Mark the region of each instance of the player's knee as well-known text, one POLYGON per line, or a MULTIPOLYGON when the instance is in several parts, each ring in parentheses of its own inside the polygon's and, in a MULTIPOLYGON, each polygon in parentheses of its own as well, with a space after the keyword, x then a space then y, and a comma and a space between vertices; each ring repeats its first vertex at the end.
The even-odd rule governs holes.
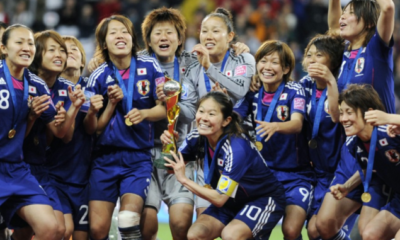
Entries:
POLYGON ((329 218, 318 218, 316 222, 316 227, 319 234, 322 238, 329 238, 335 234, 338 230, 339 229, 335 229, 336 223, 335 219, 329 218))
POLYGON ((57 224, 57 239, 61 239, 64 238, 66 232, 66 228, 64 224, 59 224, 61 223, 57 224))
POLYGON ((65 240, 69 240, 71 237, 73 233, 73 228, 67 228, 65 229, 64 238, 65 240))
POLYGON ((211 231, 206 227, 200 224, 196 224, 191 227, 188 232, 187 237, 188 240, 199 240, 208 239, 208 237, 211 233, 211 231))
POLYGON ((105 239, 108 235, 109 228, 104 224, 98 223, 90 223, 90 239, 94 240, 98 240, 105 239))
POLYGON ((298 238, 299 237, 301 233, 301 228, 300 230, 295 227, 296 226, 290 225, 285 225, 283 229, 284 240, 285 239, 290 240, 294 240, 298 238))
POLYGON ((221 238, 225 240, 232 240, 243 239, 247 239, 242 236, 236 231, 233 230, 235 229, 225 227, 222 232, 221 234, 221 238))
POLYGON ((310 223, 307 227, 307 232, 310 239, 316 239, 319 235, 318 231, 315 224, 311 225, 310 223))
POLYGON ((365 240, 377 240, 381 239, 379 233, 380 233, 378 229, 376 229, 366 226, 364 230, 361 233, 362 239, 365 240))
POLYGON ((141 232, 140 229, 140 214, 132 211, 125 210, 118 212, 118 228, 120 232, 122 239, 138 239, 142 238, 141 232))
POLYGON ((191 224, 191 220, 187 221, 177 220, 171 220, 170 218, 170 224, 171 231, 175 239, 179 238, 180 239, 185 239, 186 237, 191 224))
POLYGON ((49 222, 47 223, 46 223, 45 227, 41 227, 34 229, 36 237, 39 239, 48 240, 57 240, 62 238, 62 235, 59 235, 59 227, 57 223, 55 222, 49 222))

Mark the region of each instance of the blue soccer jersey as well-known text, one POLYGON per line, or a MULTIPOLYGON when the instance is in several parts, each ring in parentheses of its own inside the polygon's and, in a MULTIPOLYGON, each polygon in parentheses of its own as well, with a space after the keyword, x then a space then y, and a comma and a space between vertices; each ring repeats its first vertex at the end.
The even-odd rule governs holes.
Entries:
MULTIPOLYGON (((87 185, 89 179, 90 167, 90 159, 93 141, 92 136, 86 133, 83 122, 87 111, 87 107, 82 106, 75 119, 75 128, 72 140, 68 143, 64 143, 61 139, 55 138, 52 142, 46 154, 47 162, 49 169, 49 173, 51 177, 59 182, 82 186, 87 185)), ((82 89, 85 89, 88 79, 81 77, 77 84, 80 84, 82 89)))
MULTIPOLYGON (((267 164, 253 143, 244 137, 233 136, 229 138, 220 140, 221 150, 215 153, 213 157, 209 158, 209 164, 215 163, 216 167, 213 173, 210 170, 209 174, 213 174, 210 185, 219 192, 224 193, 224 189, 229 187, 224 185, 222 178, 230 179, 238 183, 236 194, 231 195, 231 198, 225 203, 224 207, 237 207, 258 198, 266 196, 276 197, 280 200, 284 195, 284 191, 280 182, 278 182, 272 171, 268 168, 267 164)), ((209 145, 205 142, 203 144, 198 141, 202 141, 197 129, 194 129, 187 137, 179 149, 183 155, 185 160, 193 160, 193 156, 198 154, 199 144, 204 147, 209 145)), ((229 186, 229 181, 226 182, 229 186)))
POLYGON ((346 84, 371 84, 378 93, 388 113, 395 113, 394 83, 393 76, 393 48, 394 42, 393 37, 390 41, 389 46, 386 45, 379 36, 378 31, 373 35, 366 47, 364 47, 358 57, 355 57, 359 50, 347 51, 343 54, 342 64, 338 79, 338 86, 339 92, 346 88, 346 84))
MULTIPOLYGON (((46 161, 46 150, 47 146, 46 131, 45 131, 47 123, 41 119, 37 119, 28 135, 25 139, 23 148, 24 156, 24 161, 30 164, 44 164, 46 161)), ((68 87, 73 85, 73 83, 59 76, 51 88, 49 88, 51 99, 54 104, 60 103, 66 109, 68 109, 71 103, 68 94, 68 87)))
MULTIPOLYGON (((294 170, 303 167, 309 166, 309 160, 306 154, 300 151, 305 148, 303 137, 301 134, 286 134, 274 133, 267 143, 262 138, 263 147, 261 151, 262 154, 271 169, 282 170, 294 170)), ((276 104, 275 110, 273 112, 270 122, 285 122, 291 120, 291 114, 298 113, 304 116, 306 110, 305 107, 305 95, 304 90, 300 84, 291 81, 286 83, 280 96, 276 104)), ((250 114, 252 113, 254 119, 256 119, 258 109, 261 108, 261 121, 264 121, 264 117, 267 113, 269 108, 269 104, 261 103, 260 107, 258 104, 259 93, 248 92, 246 99, 243 103, 249 103, 253 105, 251 106, 244 104, 236 107, 240 112, 250 114)), ((256 126, 253 121, 253 126, 256 126)))
MULTIPOLYGON (((45 82, 27 69, 24 70, 24 84, 28 89, 28 97, 25 103, 23 99, 24 92, 23 89, 15 89, 16 103, 16 107, 17 111, 14 110, 14 103, 11 95, 10 88, 15 88, 7 84, 4 67, 5 61, 0 59, 0 126, 1 124, 0 133, 0 161, 13 162, 21 162, 23 159, 23 143, 25 136, 26 127, 29 110, 28 103, 35 96, 50 95, 50 94, 45 82), (16 135, 12 138, 9 138, 9 131, 14 128, 15 124, 16 135), (16 115, 19 115, 18 120, 16 120, 16 115)), ((47 123, 51 122, 56 114, 55 108, 51 105, 40 117, 40 119, 47 123)), ((11 79, 11 75, 6 77, 11 79)))
MULTIPOLYGON (((340 159, 340 149, 343 143, 344 139, 342 139, 343 133, 342 128, 339 123, 334 123, 329 112, 328 97, 327 97, 324 103, 324 107, 321 115, 319 129, 316 138, 318 144, 316 149, 309 148, 309 155, 314 167, 318 171, 333 173, 335 172, 337 165, 340 159)), ((307 132, 307 140, 311 140, 313 128, 320 97, 316 94, 315 98, 316 100, 314 104, 312 100, 313 96, 313 89, 316 89, 316 82, 307 75, 307 76, 300 80, 301 83, 305 91, 307 111, 305 115, 305 121, 307 132)))
MULTIPOLYGON (((377 130, 377 139, 373 169, 375 170, 377 176, 378 176, 389 186, 397 193, 400 193, 400 187, 398 183, 400 182, 400 135, 393 138, 389 137, 386 131, 387 126, 379 126, 377 130)), ((347 145, 351 154, 356 158, 362 169, 367 169, 369 150, 370 152, 369 146, 364 143, 356 136, 352 136, 347 139, 346 142, 347 145)))
MULTIPOLYGON (((123 100, 119 102, 112 117, 103 131, 99 136, 97 140, 97 146, 103 146, 116 147, 135 150, 151 149, 154 145, 154 123, 146 120, 136 125, 126 126, 124 117, 127 113, 123 106, 123 102, 127 97, 125 95, 123 100)), ((145 56, 139 56, 136 60, 136 69, 129 69, 129 71, 134 71, 134 76, 132 108, 143 109, 149 109, 155 106, 157 98, 156 91, 156 87, 159 83, 163 83, 165 79, 164 75, 159 65, 155 59, 145 56)), ((87 95, 101 94, 105 98, 105 107, 108 101, 107 92, 108 86, 124 84, 128 90, 128 82, 125 78, 121 84, 114 72, 114 65, 110 62, 104 63, 91 74, 86 90, 87 95)))

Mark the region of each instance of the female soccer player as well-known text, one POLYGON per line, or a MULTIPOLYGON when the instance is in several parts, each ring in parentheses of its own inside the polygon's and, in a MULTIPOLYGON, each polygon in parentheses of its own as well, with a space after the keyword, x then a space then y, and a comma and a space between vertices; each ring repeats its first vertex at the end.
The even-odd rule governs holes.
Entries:
POLYGON ((310 204, 312 191, 313 174, 310 167, 304 137, 300 134, 303 124, 303 120, 306 109, 305 95, 304 90, 300 84, 291 81, 290 75, 294 67, 294 57, 293 53, 285 43, 273 40, 267 41, 261 45, 255 56, 257 64, 257 75, 262 83, 261 89, 256 93, 250 92, 246 95, 246 99, 238 108, 240 112, 247 112, 247 116, 253 111, 255 129, 257 132, 257 146, 268 164, 269 168, 273 170, 278 179, 283 185, 286 191, 286 200, 287 204, 282 229, 285 239, 301 239, 301 230, 304 224, 310 204), (298 149, 306 149, 302 151, 298 151, 298 149))
MULTIPOLYGON (((189 230, 188 239, 213 239, 217 237, 241 239, 263 238, 268 239, 272 230, 283 214, 285 206, 284 190, 253 143, 249 139, 240 125, 240 117, 233 110, 233 105, 229 98, 226 94, 216 91, 212 91, 204 96, 199 102, 196 117, 197 128, 190 133, 180 148, 179 156, 173 154, 176 163, 170 159, 166 165, 174 168, 176 179, 193 193, 213 203, 198 218, 189 230), (185 167, 184 158, 191 161, 195 155, 204 157, 205 186, 201 186, 190 179, 185 175, 185 167)), ((161 137, 162 143, 169 143, 171 135, 166 131, 161 137)))
POLYGON ((121 196, 121 207, 118 216, 118 226, 123 239, 141 238, 139 222, 151 177, 152 167, 150 150, 154 146, 153 139, 153 121, 157 121, 166 117, 166 108, 157 101, 156 90, 157 85, 164 82, 164 76, 158 63, 153 58, 136 55, 138 47, 136 35, 131 20, 117 14, 101 21, 96 30, 97 49, 102 52, 102 56, 107 62, 103 64, 91 74, 87 88, 86 93, 92 95, 91 100, 99 95, 104 98, 105 106, 99 110, 96 106, 91 106, 84 120, 85 127, 89 134, 97 133, 97 151, 93 160, 90 181, 89 208, 90 230, 91 238, 99 240, 107 238, 110 227, 111 218, 117 199, 121 196))
POLYGON ((29 71, 27 67, 31 65, 36 51, 33 32, 25 26, 16 24, 7 28, 2 37, 1 51, 6 58, 0 62, 0 101, 1 137, 0 146, 1 182, 1 211, 8 224, 16 213, 32 227, 36 238, 43 239, 60 239, 64 236, 59 230, 58 224, 48 197, 39 184, 35 177, 31 175, 28 165, 23 162, 23 153, 22 148, 27 126, 27 119, 37 116, 44 121, 52 133, 58 137, 64 137, 68 130, 67 119, 61 124, 55 124, 58 120, 54 118, 56 111, 50 104, 50 94, 45 82, 29 71), (40 100, 41 104, 30 107, 33 114, 29 114, 29 103, 32 98, 40 100))
MULTIPOLYGON (((29 68, 33 72, 46 82, 46 84, 50 91, 52 102, 63 109, 67 109, 70 116, 69 124, 71 125, 75 122, 75 118, 81 106, 84 102, 84 96, 82 91, 79 92, 79 96, 73 94, 72 90, 73 84, 69 81, 59 76, 66 66, 67 55, 66 48, 64 41, 58 33, 51 30, 40 32, 35 34, 36 53, 33 62, 29 68)), ((63 210, 57 192, 53 186, 50 179, 48 166, 45 166, 46 162, 46 151, 48 143, 52 142, 53 136, 50 134, 46 134, 46 122, 37 119, 32 127, 24 142, 24 148, 25 162, 29 163, 32 174, 35 176, 48 195, 52 203, 53 208, 59 224, 61 232, 65 232, 64 236, 67 240, 71 236, 72 230, 66 232, 63 210)), ((61 141, 70 141, 74 127, 71 127, 67 134, 61 141)), ((80 90, 80 85, 76 88, 80 90)))
POLYGON ((377 176, 390 186, 394 192, 394 196, 368 223, 362 231, 362 237, 367 240, 374 239, 390 239, 394 238, 400 226, 400 189, 398 183, 400 180, 400 167, 398 163, 400 160, 400 138, 396 135, 393 139, 387 132, 387 126, 373 126, 380 124, 390 123, 390 121, 384 121, 379 123, 373 119, 373 116, 367 116, 368 110, 374 110, 385 111, 385 107, 382 103, 378 94, 370 85, 349 85, 347 90, 342 93, 339 98, 340 110, 340 121, 344 128, 347 136, 346 144, 350 152, 357 160, 363 170, 355 173, 345 184, 332 187, 332 192, 336 198, 340 199, 362 182, 364 187, 363 199, 369 201, 378 196, 368 190, 373 170, 377 176))
MULTIPOLYGON (((92 136, 86 133, 83 124, 84 119, 89 106, 82 106, 75 120, 74 131, 72 139, 69 143, 65 143, 60 139, 54 139, 51 144, 47 153, 47 164, 52 185, 55 189, 59 197, 62 208, 64 214, 66 230, 66 236, 71 236, 73 231, 73 239, 87 239, 89 226, 87 217, 88 213, 88 186, 90 170, 90 161, 92 146, 92 136)), ((63 41, 64 39, 67 55, 65 70, 61 74, 61 78, 65 78, 72 82, 75 86, 80 85, 83 90, 86 86, 88 79, 81 76, 86 62, 86 56, 82 45, 75 37, 69 36, 62 36, 63 41)), ((103 105, 102 98, 97 98, 98 103, 93 102, 93 104, 103 105)))

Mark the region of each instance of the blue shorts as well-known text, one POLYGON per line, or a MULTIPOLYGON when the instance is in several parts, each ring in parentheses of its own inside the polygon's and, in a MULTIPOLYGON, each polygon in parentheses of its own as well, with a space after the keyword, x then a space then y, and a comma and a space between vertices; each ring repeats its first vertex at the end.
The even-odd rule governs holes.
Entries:
POLYGON ((326 193, 334 176, 334 174, 330 173, 316 172, 316 184, 314 189, 314 193, 312 201, 312 205, 310 213, 311 216, 316 215, 322 203, 326 193))
POLYGON ((56 190, 53 186, 51 182, 51 179, 48 173, 48 171, 49 171, 47 167, 43 165, 36 165, 30 164, 30 167, 32 175, 36 178, 41 186, 42 186, 46 193, 54 210, 60 211, 63 212, 63 211, 59 197, 56 190))
POLYGON ((141 197, 145 202, 151 178, 152 168, 151 155, 150 150, 142 151, 123 150, 117 149, 117 151, 110 151, 101 153, 95 157, 92 163, 92 169, 90 179, 90 186, 89 201, 97 200, 100 201, 108 201, 114 203, 117 201, 118 197, 128 193, 136 194, 141 197))
POLYGON ((385 206, 380 209, 382 210, 386 210, 393 214, 394 215, 399 219, 400 219, 400 194, 398 193, 394 193, 394 195, 390 202, 385 205, 385 206))
POLYGON ((31 173, 29 167, 25 162, 15 163, 0 162, 0 211, 7 225, 9 225, 16 212, 22 207, 29 205, 38 204, 50 205, 50 201, 44 190, 39 184, 36 178, 31 173))
POLYGON ((277 179, 277 180, 281 182, 285 190, 286 194, 286 205, 296 205, 302 207, 307 214, 310 210, 312 201, 313 190, 314 190, 313 184, 315 180, 314 178, 314 174, 312 171, 294 172, 290 172, 274 170, 273 171, 277 179))
POLYGON ((226 226, 234 219, 240 220, 246 224, 251 230, 255 239, 268 239, 273 229, 282 217, 283 217, 285 209, 285 205, 283 201, 279 201, 274 198, 270 197, 263 197, 251 201, 241 208, 234 211, 232 208, 223 207, 219 208, 211 204, 202 214, 206 214, 211 216, 217 219, 226 226))
POLYGON ((384 206, 390 201, 390 187, 385 184, 382 179, 375 174, 373 172, 372 177, 369 186, 368 192, 370 193, 372 197, 370 202, 366 203, 363 203, 364 206, 366 206, 374 208, 379 210, 384 206))
MULTIPOLYGON (((346 156, 342 156, 334 175, 334 177, 330 185, 331 186, 333 186, 337 184, 343 184, 359 170, 360 168, 358 164, 354 158, 350 153, 347 153, 346 156)), ((360 185, 348 194, 346 197, 357 202, 362 203, 361 200, 361 195, 363 192, 363 187, 364 186, 360 185)), ((330 192, 330 188, 328 188, 326 192, 330 192)))
POLYGON ((88 209, 89 189, 89 185, 83 186, 73 186, 70 184, 62 183, 52 180, 52 184, 56 190, 60 199, 64 214, 71 214, 73 219, 74 225, 74 231, 89 231, 88 216, 88 209))

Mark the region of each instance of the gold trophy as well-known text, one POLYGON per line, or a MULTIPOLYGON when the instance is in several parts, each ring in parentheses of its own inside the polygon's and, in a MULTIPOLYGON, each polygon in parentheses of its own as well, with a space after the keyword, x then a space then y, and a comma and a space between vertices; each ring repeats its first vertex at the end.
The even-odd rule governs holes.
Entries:
POLYGON ((161 155, 159 159, 155 159, 154 166, 160 169, 173 170, 170 168, 168 168, 163 164, 168 163, 164 159, 164 157, 168 157, 170 159, 174 159, 169 151, 177 152, 176 141, 174 136, 174 132, 178 116, 180 112, 180 108, 177 104, 179 99, 179 95, 182 90, 180 83, 176 81, 169 77, 166 77, 166 81, 164 84, 163 90, 166 97, 166 105, 168 124, 168 131, 172 137, 172 143, 163 145, 161 155))

